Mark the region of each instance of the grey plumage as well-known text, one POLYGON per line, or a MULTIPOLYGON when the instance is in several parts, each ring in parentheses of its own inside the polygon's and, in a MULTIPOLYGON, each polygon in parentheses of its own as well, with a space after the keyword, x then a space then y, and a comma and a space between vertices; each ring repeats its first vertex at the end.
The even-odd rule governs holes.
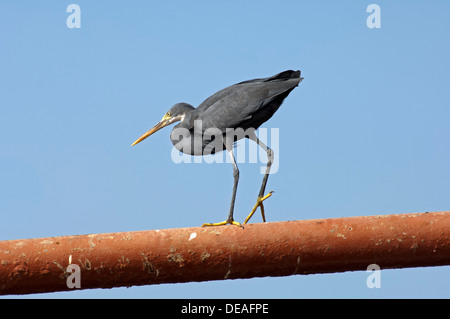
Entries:
MULTIPOLYGON (((171 140, 175 147, 181 151, 191 155, 205 155, 205 147, 214 142, 203 134, 207 128, 216 128, 225 134, 227 128, 241 128, 245 131, 250 128, 256 129, 262 124, 271 118, 281 105, 284 100, 289 94, 301 82, 300 71, 293 71, 289 70, 267 78, 250 80, 238 83, 225 88, 212 95, 199 105, 196 109, 187 103, 177 103, 169 111, 173 116, 184 115, 184 120, 173 128, 175 134, 180 127, 189 130, 190 136, 171 134, 171 140), (196 120, 202 122, 201 136, 196 136, 201 143, 201 150, 199 142, 194 148, 194 124, 196 120)), ((216 140, 214 146, 215 150, 206 152, 206 154, 214 153, 225 149, 225 145, 216 140)), ((238 139, 245 137, 240 135, 238 139)))

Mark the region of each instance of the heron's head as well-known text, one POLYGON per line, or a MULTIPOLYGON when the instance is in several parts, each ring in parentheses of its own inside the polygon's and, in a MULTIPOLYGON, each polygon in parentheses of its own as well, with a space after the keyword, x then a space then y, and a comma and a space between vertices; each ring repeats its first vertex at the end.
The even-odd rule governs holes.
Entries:
POLYGON ((137 144, 164 127, 172 124, 179 121, 183 121, 186 115, 191 112, 195 108, 190 105, 186 103, 177 103, 171 107, 157 124, 145 133, 134 142, 131 146, 137 144))

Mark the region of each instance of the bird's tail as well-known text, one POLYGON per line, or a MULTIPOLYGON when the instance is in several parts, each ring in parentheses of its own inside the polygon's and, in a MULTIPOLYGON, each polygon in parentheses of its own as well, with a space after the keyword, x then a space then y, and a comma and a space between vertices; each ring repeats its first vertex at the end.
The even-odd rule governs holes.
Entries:
POLYGON ((282 80, 291 79, 300 78, 300 82, 303 78, 301 78, 301 71, 299 70, 295 71, 291 70, 288 70, 268 78, 264 80, 264 82, 268 82, 276 80, 282 80))

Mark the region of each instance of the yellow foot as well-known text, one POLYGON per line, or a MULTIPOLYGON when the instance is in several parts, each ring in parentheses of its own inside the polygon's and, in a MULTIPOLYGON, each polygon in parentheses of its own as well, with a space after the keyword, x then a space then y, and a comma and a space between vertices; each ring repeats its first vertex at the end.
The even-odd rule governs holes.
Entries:
POLYGON ((253 208, 251 212, 247 217, 244 222, 245 225, 250 219, 253 215, 259 206, 261 209, 261 211, 263 222, 266 222, 265 218, 265 214, 264 210, 263 201, 272 196, 273 192, 273 190, 263 197, 258 196, 257 201, 253 208))
POLYGON ((241 227, 243 227, 240 223, 236 222, 233 220, 227 220, 217 223, 206 223, 202 224, 202 227, 211 226, 220 226, 229 224, 231 225, 235 225, 241 227))

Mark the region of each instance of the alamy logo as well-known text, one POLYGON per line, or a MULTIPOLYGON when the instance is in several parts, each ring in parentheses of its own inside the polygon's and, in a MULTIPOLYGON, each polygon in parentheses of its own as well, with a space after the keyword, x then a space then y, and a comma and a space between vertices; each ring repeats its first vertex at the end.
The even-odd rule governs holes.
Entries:
POLYGON ((249 128, 245 130, 241 128, 230 128, 225 130, 225 134, 218 128, 213 127, 202 130, 202 120, 194 120, 194 130, 189 130, 185 128, 175 128, 171 134, 171 138, 174 144, 171 154, 172 161, 177 164, 182 163, 231 163, 231 160, 224 151, 236 147, 235 155, 237 163, 259 163, 263 164, 260 168, 261 174, 265 174, 268 161, 267 152, 255 142, 245 139, 245 137, 256 136, 259 140, 265 144, 269 144, 272 150, 273 158, 270 174, 276 173, 279 168, 279 128, 271 128, 269 135, 269 130, 265 128, 258 128, 258 134, 254 128, 249 128), (202 155, 200 156, 193 156, 189 154, 202 155), (270 137, 270 143, 267 142, 270 137))
POLYGON ((79 5, 75 4, 69 4, 71 5, 67 6, 66 12, 71 13, 67 18, 66 20, 66 24, 69 29, 77 28, 81 28, 81 10, 79 5))
POLYGON ((69 258, 69 264, 67 268, 66 267, 66 272, 71 275, 69 275, 66 280, 66 284, 69 289, 73 289, 75 288, 80 289, 81 287, 81 270, 80 266, 76 264, 72 264, 72 255, 70 255, 69 258))
POLYGON ((366 23, 367 27, 371 29, 376 28, 378 29, 381 28, 381 10, 379 5, 377 4, 371 4, 367 6, 366 12, 371 13, 367 18, 366 23))
POLYGON ((366 284, 368 288, 381 288, 381 269, 379 265, 375 264, 371 264, 367 267, 366 271, 372 273, 367 277, 366 281, 366 284))

